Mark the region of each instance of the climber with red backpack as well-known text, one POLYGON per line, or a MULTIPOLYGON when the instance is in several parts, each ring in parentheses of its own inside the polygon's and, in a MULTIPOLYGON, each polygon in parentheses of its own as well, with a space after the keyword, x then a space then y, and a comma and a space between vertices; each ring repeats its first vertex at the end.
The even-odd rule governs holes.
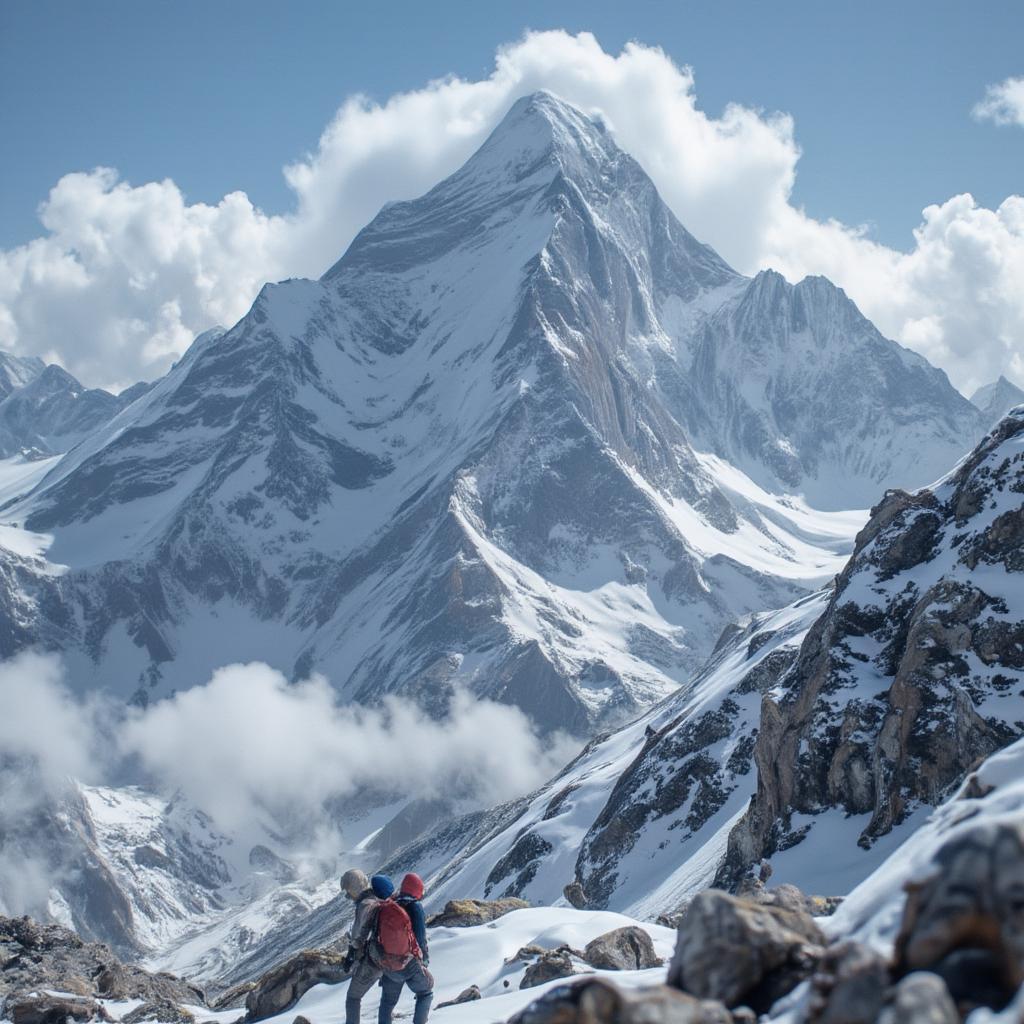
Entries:
POLYGON ((380 983, 383 990, 379 1010, 378 1024, 391 1024, 393 1011, 399 999, 404 984, 415 994, 415 1006, 412 1024, 425 1024, 433 998, 433 978, 426 966, 429 959, 424 913, 421 902, 424 890, 422 879, 414 873, 408 873, 403 879, 398 897, 381 902, 378 912, 377 937, 374 950, 377 960, 384 972, 380 983))

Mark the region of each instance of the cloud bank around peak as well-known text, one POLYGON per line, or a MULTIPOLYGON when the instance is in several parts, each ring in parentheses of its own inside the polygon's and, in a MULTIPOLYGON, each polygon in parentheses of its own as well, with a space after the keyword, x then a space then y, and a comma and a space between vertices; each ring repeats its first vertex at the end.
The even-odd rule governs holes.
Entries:
POLYGON ((639 160, 683 223, 744 273, 772 265, 794 280, 817 272, 840 284, 883 331, 941 365, 964 391, 1004 373, 1024 381, 1024 293, 1018 286, 1024 265, 1024 198, 1011 195, 995 211, 981 207, 967 194, 925 209, 910 252, 900 252, 871 241, 860 228, 810 218, 791 200, 800 154, 792 118, 732 104, 717 119, 700 110, 694 74, 656 48, 631 42, 618 55, 605 52, 591 34, 534 33, 498 50, 492 74, 475 82, 452 76, 392 97, 381 106, 355 95, 340 108, 311 152, 283 169, 295 206, 284 215, 267 215, 236 191, 215 205, 189 204, 172 180, 131 186, 109 168, 68 174, 55 185, 39 213, 46 234, 25 245, 0 253, 0 347, 59 361, 88 384, 120 385, 161 374, 195 334, 215 323, 230 324, 245 313, 264 280, 321 275, 386 201, 415 198, 462 165, 517 98, 542 87, 608 122, 619 143, 639 160))

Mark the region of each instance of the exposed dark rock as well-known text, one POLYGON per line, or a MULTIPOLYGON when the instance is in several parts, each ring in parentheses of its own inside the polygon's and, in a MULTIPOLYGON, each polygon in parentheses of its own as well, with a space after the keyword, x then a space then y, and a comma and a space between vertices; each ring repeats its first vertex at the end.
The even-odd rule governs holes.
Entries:
POLYGON ((480 990, 477 985, 471 985, 460 993, 453 999, 437 1004, 433 1009, 438 1010, 451 1006, 479 1000, 482 998, 480 990))
POLYGON ((279 883, 286 884, 295 880, 298 875, 293 865, 284 860, 267 847, 262 845, 257 845, 252 848, 249 855, 249 864, 257 870, 268 873, 279 883))
POLYGON ((748 809, 732 831, 716 884, 735 889, 752 864, 805 838, 791 823, 795 812, 812 817, 832 808, 848 814, 870 816, 858 842, 866 848, 903 821, 916 805, 941 803, 978 761, 1024 734, 1024 725, 1011 700, 1024 658, 1024 606, 1005 596, 1018 592, 996 580, 1024 569, 1024 497, 1024 458, 1017 443, 1024 428, 1024 415, 1006 418, 935 492, 887 492, 861 533, 824 614, 807 634, 794 665, 777 677, 772 694, 764 696, 754 752, 758 787, 748 809), (983 561, 992 575, 984 585, 973 569, 983 561))
POLYGON ((577 909, 585 909, 587 905, 587 899, 583 887, 579 881, 573 881, 565 886, 563 890, 563 894, 570 905, 577 909))
POLYGON ((96 1001, 85 998, 69 996, 39 995, 28 995, 8 998, 4 1005, 3 1014, 14 1024, 65 1024, 69 1021, 83 1022, 96 1020, 108 1022, 112 1020, 108 1012, 96 1001))
POLYGON ((877 1024, 960 1024, 961 1017, 943 980, 935 974, 918 970, 904 977, 890 992, 885 1007, 877 1018, 877 1024))
POLYGON ((894 954, 894 965, 897 976, 925 970, 941 977, 962 1014, 980 1005, 1002 1010, 1024 983, 1024 824, 984 823, 950 840, 937 851, 931 876, 907 886, 908 896, 894 954))
POLYGON ((821 954, 826 939, 806 912, 756 903, 716 890, 708 890, 698 894, 690 903, 679 926, 675 952, 669 968, 668 983, 702 998, 719 1000, 729 1006, 747 1005, 759 1012, 766 1012, 775 1000, 786 994, 810 974, 821 954))
POLYGON ((874 1024, 883 1005, 890 982, 888 965, 885 959, 867 947, 854 942, 846 942, 827 948, 819 963, 812 979, 812 991, 807 1018, 808 1024, 874 1024))
POLYGON ((557 979, 571 976, 580 972, 577 968, 576 960, 581 955, 566 947, 561 947, 557 949, 545 951, 537 960, 528 966, 518 988, 524 989, 536 986, 557 979))
POLYGON ((547 950, 541 946, 532 944, 520 948, 514 955, 506 959, 504 963, 509 964, 520 961, 532 960, 544 954, 547 950))
POLYGON ((489 895, 499 884, 510 876, 514 876, 502 891, 502 898, 518 896, 534 877, 542 859, 552 852, 553 847, 550 842, 534 832, 528 831, 519 837, 508 852, 493 867, 485 883, 485 895, 489 895))
POLYGON ((583 952, 583 959, 596 968, 610 970, 638 970, 651 968, 663 965, 664 961, 656 955, 651 938, 645 930, 637 926, 626 926, 603 934, 588 943, 583 952))
POLYGON ((733 1017, 721 1003, 699 999, 668 986, 652 986, 634 991, 622 990, 604 979, 594 978, 555 988, 511 1018, 508 1024, 733 1024, 733 1017))
POLYGON ((160 1000, 152 1002, 146 1002, 121 1018, 123 1024, 140 1024, 151 1021, 161 1024, 194 1024, 195 1018, 193 1014, 174 1003, 166 1000, 160 1000))
POLYGON ((247 996, 245 1002, 247 1021, 257 1021, 283 1012, 293 1005, 311 988, 321 983, 336 984, 349 976, 343 965, 343 955, 323 950, 305 950, 274 968, 259 979, 247 996))
POLYGON ((210 1008, 217 1011, 244 1006, 246 998, 256 985, 256 981, 248 981, 233 986, 220 993, 214 998, 207 1000, 210 1008))
POLYGON ((491 901, 468 899, 448 901, 442 913, 432 916, 428 921, 428 927, 469 927, 488 923, 513 911, 529 908, 530 904, 526 901, 515 897, 509 897, 491 901))
POLYGON ((107 999, 142 999, 148 1001, 165 1001, 176 1004, 205 1005, 205 995, 200 988, 168 974, 154 974, 137 967, 124 964, 103 944, 84 941, 72 931, 57 925, 41 925, 26 917, 14 919, 0 916, 0 957, 4 965, 0 975, 0 996, 45 989, 107 999))

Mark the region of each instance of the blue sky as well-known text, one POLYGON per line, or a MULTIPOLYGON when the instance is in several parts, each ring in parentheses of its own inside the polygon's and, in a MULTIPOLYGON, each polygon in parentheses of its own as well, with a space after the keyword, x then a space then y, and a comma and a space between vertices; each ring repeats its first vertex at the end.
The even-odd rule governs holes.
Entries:
POLYGON ((59 362, 87 384, 118 388, 163 374, 201 330, 242 317, 264 281, 321 274, 386 201, 418 196, 461 164, 519 95, 544 87, 609 123, 619 143, 640 161, 683 224, 745 274, 770 266, 793 280, 820 273, 842 286, 884 333, 931 359, 966 393, 1002 374, 1024 381, 1024 3, 994 0, 972 7, 965 2, 668 2, 363 3, 95 0, 7 0, 0 14, 0 349, 59 362), (987 94, 994 117, 971 116, 987 94))
POLYGON ((312 147, 336 108, 349 93, 363 92, 378 100, 449 73, 476 78, 489 73, 497 45, 517 39, 527 27, 593 31, 606 51, 617 51, 631 38, 656 46, 695 71, 699 106, 716 116, 729 101, 793 114, 802 155, 794 196, 813 216, 871 225, 876 238, 906 249, 924 206, 967 190, 989 208, 1024 188, 1024 134, 974 122, 968 114, 988 83, 1024 72, 1024 4, 1017 2, 840 3, 820 2, 726 3, 473 2, 283 3, 178 0, 174 3, 25 1, 0 4, 0 134, 6 151, 0 193, 0 245, 23 243, 40 232, 35 209, 61 174, 107 164, 133 184, 172 177, 190 200, 213 202, 232 189, 242 189, 267 212, 284 212, 292 203, 280 167, 312 147))

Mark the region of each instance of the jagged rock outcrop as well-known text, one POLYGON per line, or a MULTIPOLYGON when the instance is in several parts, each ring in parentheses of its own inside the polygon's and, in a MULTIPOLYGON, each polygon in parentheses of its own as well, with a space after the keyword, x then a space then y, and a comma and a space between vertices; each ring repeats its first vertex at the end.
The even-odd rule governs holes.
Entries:
POLYGON ((915 805, 938 803, 982 758, 1024 734, 1024 719, 1016 697, 1024 657, 1024 410, 1016 409, 934 490, 887 493, 858 537, 854 554, 839 578, 827 609, 805 638, 798 657, 763 700, 754 755, 758 768, 757 789, 747 812, 732 832, 718 883, 734 887, 757 860, 804 841, 831 808, 841 815, 869 815, 858 842, 865 848, 905 820, 915 805), (793 825, 793 814, 803 815, 803 825, 793 825))
POLYGON ((733 1017, 722 1004, 696 998, 669 986, 654 986, 635 991, 625 991, 602 979, 593 979, 554 989, 509 1019, 509 1024, 733 1024, 733 1017))
POLYGON ((86 942, 73 932, 58 925, 41 925, 28 918, 9 918, 0 916, 0 997, 46 989, 83 997, 122 1000, 133 999, 205 1006, 205 996, 201 988, 168 974, 155 974, 138 967, 122 963, 106 945, 86 942))
POLYGON ((826 938, 805 912, 746 901, 719 890, 708 890, 697 895, 689 904, 679 925, 676 948, 669 968, 668 983, 701 998, 717 1000, 730 1007, 746 1005, 758 1012, 767 1012, 771 1005, 810 975, 822 953, 826 938))
POLYGON ((258 980, 245 998, 246 1020, 252 1022, 276 1015, 295 1005, 304 993, 318 984, 335 984, 347 978, 349 973, 343 965, 345 959, 341 953, 327 950, 305 950, 269 971, 258 980))
POLYGON ((513 897, 489 901, 485 900, 469 899, 452 900, 447 902, 442 912, 429 918, 427 927, 471 927, 488 923, 513 911, 527 908, 531 905, 526 901, 513 897))

